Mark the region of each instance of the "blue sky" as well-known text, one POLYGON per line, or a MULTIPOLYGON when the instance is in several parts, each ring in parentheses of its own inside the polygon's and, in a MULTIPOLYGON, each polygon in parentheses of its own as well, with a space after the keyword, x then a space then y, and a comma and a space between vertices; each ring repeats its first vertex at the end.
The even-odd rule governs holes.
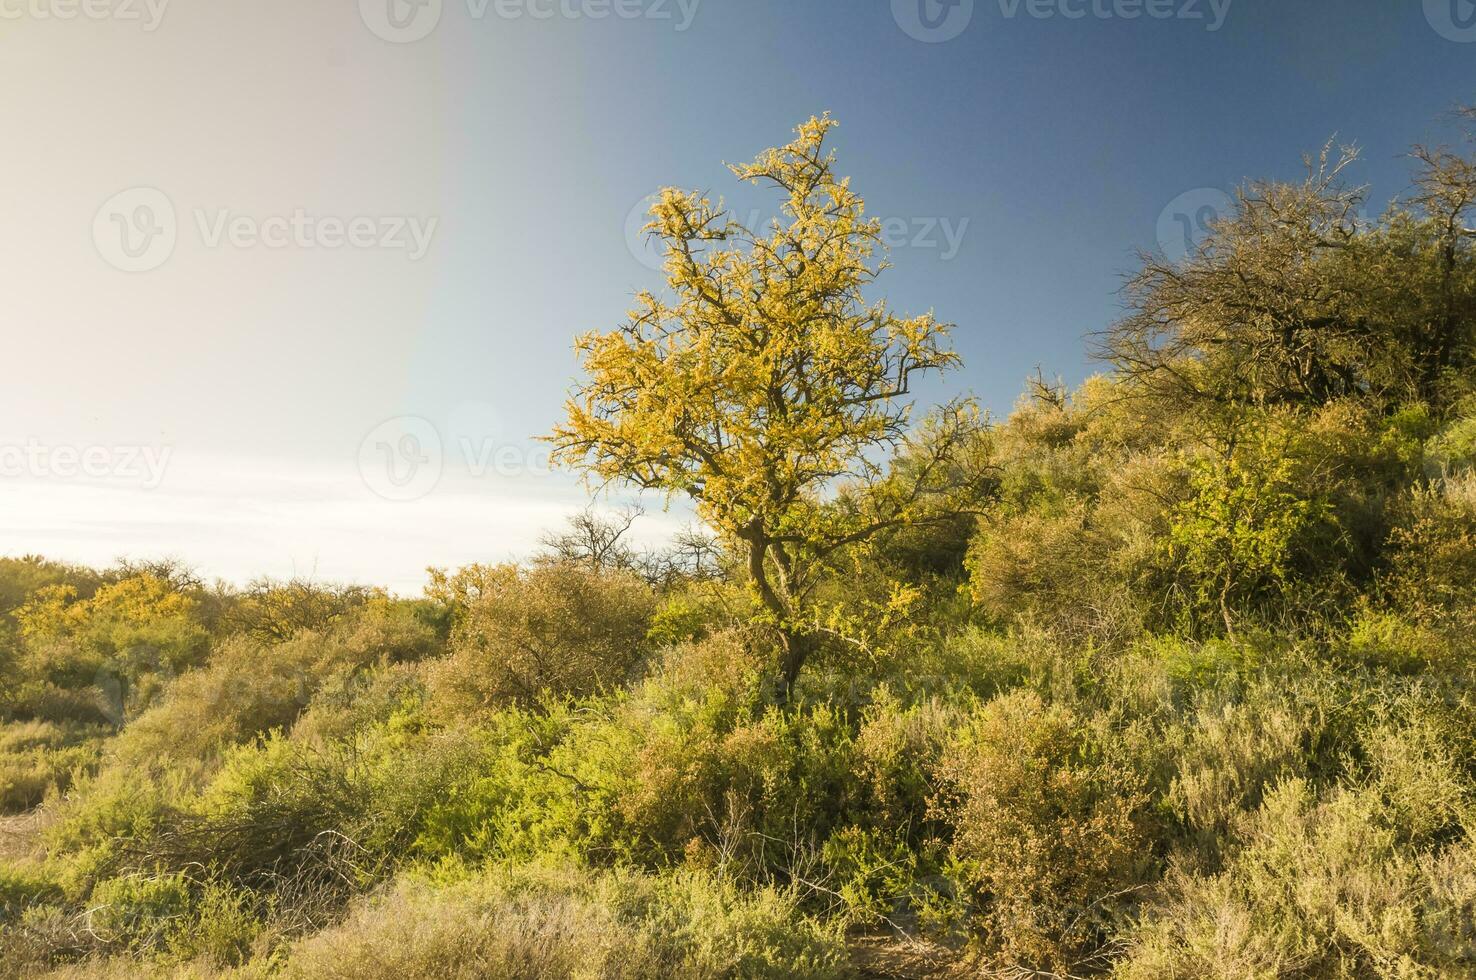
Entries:
MULTIPOLYGON (((0 0, 0 81, 14 94, 0 109, 6 132, 28 134, 0 159, 0 258, 11 273, 3 325, 14 361, 0 396, 0 553, 41 552, 88 562, 169 552, 225 578, 306 573, 415 588, 424 566, 525 554, 539 532, 585 499, 571 477, 543 472, 530 438, 552 426, 574 374, 572 335, 617 324, 635 289, 660 285, 630 230, 632 209, 663 183, 708 189, 748 213, 771 214, 774 201, 736 187, 722 166, 780 142, 810 113, 833 112, 841 166, 898 242, 879 291, 903 312, 931 310, 952 323, 966 367, 925 394, 970 390, 1001 414, 1036 367, 1075 383, 1092 370, 1084 339, 1117 316, 1121 278, 1176 220, 1252 176, 1296 177, 1302 155, 1335 134, 1364 148, 1354 179, 1369 184, 1373 212, 1409 186, 1408 145, 1451 138, 1440 114, 1476 96, 1476 6, 1460 0, 965 0, 945 8, 933 0, 448 0, 206 5, 197 0, 101 1, 101 16, 61 18, 67 0, 0 0), (137 271, 107 236, 155 230, 171 216, 168 252, 146 252, 137 271), (383 485, 373 467, 431 458, 442 478, 429 487, 383 485), (158 481, 121 462, 126 447, 170 454, 158 481), (96 474, 67 465, 66 448, 96 454, 96 474)), ((683 518, 679 510, 643 530, 654 541, 683 518)))
POLYGON ((1206 187, 1228 191, 1247 176, 1296 176, 1302 155, 1335 134, 1365 147, 1355 178, 1369 183, 1375 210, 1408 185, 1405 151, 1414 140, 1439 138, 1439 115, 1460 99, 1476 99, 1476 46, 1447 41, 1432 30, 1418 3, 1237 1, 1216 33, 1202 22, 1003 17, 998 3, 977 3, 969 28, 949 43, 921 44, 900 31, 886 3, 706 3, 682 35, 639 23, 574 25, 566 41, 522 23, 500 40, 472 30, 453 44, 462 73, 445 83, 469 95, 448 108, 444 124, 462 135, 444 170, 447 185, 476 188, 467 199, 492 220, 470 226, 419 364, 432 388, 448 379, 440 344, 471 344, 479 354, 455 371, 469 388, 489 371, 540 419, 557 409, 546 373, 498 356, 507 333, 524 330, 539 363, 567 369, 567 331, 613 324, 633 286, 658 281, 626 256, 621 223, 631 203, 662 182, 736 192, 720 162, 745 159, 813 111, 830 110, 840 119, 840 163, 878 216, 967 222, 957 255, 929 247, 899 247, 882 289, 896 305, 953 320, 967 369, 948 383, 974 389, 996 410, 1006 410, 1034 366, 1078 380, 1089 369, 1082 338, 1116 316, 1121 275, 1133 268, 1135 249, 1155 247, 1158 216, 1180 193, 1206 187), (486 262, 491 255, 526 288, 512 295, 486 262), (499 88, 511 57, 528 84, 514 91, 499 88), (532 112, 488 110, 513 100, 532 112), (509 198, 509 184, 529 191, 509 198))

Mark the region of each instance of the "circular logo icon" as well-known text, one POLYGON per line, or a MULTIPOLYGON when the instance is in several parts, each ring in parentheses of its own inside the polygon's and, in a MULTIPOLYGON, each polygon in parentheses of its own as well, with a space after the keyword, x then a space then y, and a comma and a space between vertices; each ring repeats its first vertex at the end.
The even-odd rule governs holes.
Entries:
POLYGON ((975 0, 891 0, 892 13, 897 24, 910 37, 926 43, 937 43, 947 41, 957 37, 966 29, 973 17, 975 0))
POLYGON ((1231 214, 1234 202, 1226 192, 1213 188, 1198 188, 1179 195, 1160 213, 1156 231, 1157 241, 1164 255, 1174 262, 1182 262, 1194 255, 1211 230, 1212 223, 1231 214))
POLYGON ((650 219, 649 211, 652 205, 661 198, 659 193, 653 193, 638 201, 627 214, 624 225, 624 237, 630 254, 643 265, 655 271, 663 270, 665 260, 663 244, 658 237, 644 230, 650 219))
POLYGON ((383 40, 393 43, 410 43, 421 40, 433 32, 440 21, 443 9, 443 0, 358 0, 361 18, 370 31, 383 40))
POLYGON ((1443 37, 1449 40, 1461 43, 1476 43, 1476 0, 1424 0, 1424 9, 1427 20, 1433 29, 1443 37))
POLYGON ((426 419, 414 416, 400 416, 386 421, 375 428, 366 436, 359 447, 358 464, 361 477, 367 488, 384 499, 401 502, 418 499, 430 493, 438 485, 443 469, 443 452, 440 434, 434 425, 426 419))
POLYGON ((95 214, 92 231, 94 243, 100 255, 112 266, 124 272, 145 272, 159 267, 173 254, 177 239, 177 225, 174 207, 167 195, 155 188, 137 187, 122 191, 107 200, 95 214))

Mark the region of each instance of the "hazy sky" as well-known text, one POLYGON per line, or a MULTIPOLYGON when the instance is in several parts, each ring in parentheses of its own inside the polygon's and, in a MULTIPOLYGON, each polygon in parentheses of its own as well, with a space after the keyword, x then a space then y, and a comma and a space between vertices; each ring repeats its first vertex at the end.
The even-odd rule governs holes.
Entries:
MULTIPOLYGON (((552 426, 574 374, 572 335, 617 323, 635 289, 658 284, 632 214, 663 183, 726 194, 743 215, 770 215, 775 202, 734 187, 722 165, 786 140, 796 122, 826 109, 838 116, 840 161, 897 247, 881 292, 896 306, 953 321, 967 368, 946 380, 1003 413, 1035 366, 1075 382, 1091 371, 1083 338, 1117 315, 1117 289, 1138 248, 1170 249, 1245 176, 1295 176, 1301 155, 1334 134, 1361 144, 1374 211, 1408 187, 1408 144, 1448 137, 1440 113, 1476 96, 1476 5, 1466 0, 693 0, 0 0, 0 267, 4 370, 0 393, 0 554, 34 553, 95 563, 170 554, 226 579, 307 574, 418 589, 422 568, 523 554, 585 496, 571 476, 549 473, 530 438, 552 426)), ((641 532, 654 541, 686 518, 658 510, 641 532)))

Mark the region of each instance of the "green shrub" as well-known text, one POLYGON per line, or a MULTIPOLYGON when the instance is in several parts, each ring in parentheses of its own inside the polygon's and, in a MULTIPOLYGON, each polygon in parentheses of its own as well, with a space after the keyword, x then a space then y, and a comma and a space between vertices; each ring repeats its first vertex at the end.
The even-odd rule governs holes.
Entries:
POLYGON ((1465 413, 1453 419, 1429 440, 1425 448, 1425 467, 1427 475, 1434 477, 1448 475, 1462 475, 1476 469, 1476 414, 1471 413, 1472 406, 1468 397, 1465 413))
POLYGON ((280 642, 306 632, 326 633, 341 619, 360 608, 377 595, 374 591, 360 587, 315 583, 305 579, 296 578, 283 582, 259 579, 237 594, 228 595, 222 620, 226 632, 243 634, 266 643, 280 642))
POLYGON ((978 901, 977 931, 987 960, 1009 968, 1071 974, 1100 963, 1115 926, 1135 889, 1151 879, 1153 862, 1144 779, 1112 756, 1101 734, 1067 708, 1045 703, 1036 693, 1019 690, 988 703, 955 737, 939 766, 943 787, 936 810, 953 828, 952 854, 978 901))
POLYGON ((100 757, 97 746, 88 744, 58 748, 39 746, 25 751, 0 754, 0 814, 20 813, 41 804, 49 794, 65 791, 71 784, 75 773, 91 769, 100 757))
POLYGON ((1410 493, 1390 537, 1390 566, 1382 581, 1393 608, 1414 622, 1453 642, 1457 662, 1438 664, 1443 668, 1470 668, 1469 641, 1476 624, 1476 473, 1441 481, 1410 493))
POLYGON ((198 599, 172 581, 146 572, 125 577, 101 586, 84 598, 72 584, 47 586, 32 594, 14 614, 26 645, 25 668, 33 678, 68 688, 99 687, 108 699, 111 719, 117 723, 148 704, 170 677, 204 660, 210 640, 200 620, 198 599))
POLYGON ((1173 875, 1165 897, 1149 912, 1118 971, 1125 978, 1199 977, 1424 977, 1469 976, 1476 967, 1476 933, 1470 928, 1476 908, 1476 847, 1468 837, 1446 847, 1402 842, 1398 816, 1376 790, 1341 787, 1320 798, 1307 781, 1290 780, 1273 791, 1242 832, 1244 842, 1221 875, 1173 875))
POLYGON ((103 880, 91 891, 87 928, 104 947, 121 947, 136 951, 151 951, 161 947, 168 935, 177 930, 190 911, 191 898, 189 883, 182 875, 133 875, 103 880))
POLYGON ((216 777, 197 799, 192 799, 146 841, 139 863, 170 869, 204 868, 228 882, 257 889, 336 890, 361 876, 371 879, 382 856, 368 852, 359 842, 368 811, 369 788, 363 767, 335 746, 324 752, 295 743, 274 732, 259 744, 233 749, 216 777))
POLYGON ((658 648, 686 643, 696 643, 725 628, 731 627, 734 617, 729 605, 732 601, 742 597, 733 594, 738 591, 730 585, 705 581, 666 595, 652 616, 646 640, 652 647, 658 648))
POLYGON ((752 700, 736 700, 714 686, 696 697, 663 677, 646 682, 635 697, 556 708, 537 714, 509 709, 486 717, 481 734, 488 752, 471 782, 438 795, 426 816, 422 851, 429 855, 528 859, 543 854, 571 855, 598 862, 625 861, 656 868, 688 861, 766 879, 784 875, 799 852, 818 851, 831 831, 844 823, 859 797, 851 729, 839 713, 823 705, 786 714, 771 708, 755 716, 752 700))
POLYGON ((687 873, 668 878, 649 878, 622 872, 590 878, 569 870, 529 868, 435 889, 409 881, 356 906, 348 920, 290 948, 283 976, 333 980, 390 976, 406 978, 486 978, 530 980, 553 976, 619 978, 833 977, 847 975, 840 937, 797 914, 792 900, 772 890, 746 894, 711 877, 687 873))
POLYGON ((1114 545, 1108 533, 1095 526, 1088 503, 1080 499, 1038 504, 1020 513, 1005 512, 982 523, 967 555, 972 595, 977 605, 1001 626, 1009 626, 1019 617, 1047 624, 1059 632, 1080 639, 1117 630, 1119 622, 1136 618, 1123 590, 1114 588, 1109 566, 1114 545))
POLYGON ((27 907, 44 903, 56 903, 63 899, 61 886, 41 871, 7 863, 0 862, 0 925, 15 918, 27 907))
POLYGON ((1186 828, 1190 853, 1179 856, 1216 868, 1236 826, 1245 813, 1257 809, 1266 790, 1287 779, 1308 774, 1306 752, 1315 718, 1276 692, 1261 687, 1238 702, 1206 697, 1187 721, 1179 742, 1173 746, 1174 777, 1166 799, 1186 828))
POLYGON ((54 822, 45 830, 44 839, 70 899, 82 899, 97 880, 117 873, 132 862, 134 851, 169 823, 174 813, 172 803, 182 792, 181 780, 168 774, 152 779, 122 767, 106 768, 77 782, 56 807, 54 822))
POLYGON ((1406 675, 1417 675, 1425 672, 1459 670, 1469 665, 1469 656, 1439 630, 1414 621, 1401 613, 1377 610, 1366 602, 1360 605, 1347 638, 1348 651, 1357 663, 1406 675))
POLYGON ((296 740, 321 745, 352 739, 355 735, 386 723, 399 716, 399 725, 418 724, 426 693, 421 665, 396 664, 386 667, 351 673, 334 673, 325 679, 291 729, 292 737, 296 740))
POLYGON ((0 724, 0 813, 18 813, 36 806, 50 793, 66 791, 76 773, 91 771, 98 761, 101 742, 107 727, 72 721, 58 722, 34 719, 30 721, 0 724))
POLYGON ((129 724, 117 741, 116 752, 123 762, 136 765, 162 760, 207 774, 213 771, 222 754, 271 730, 289 728, 306 709, 320 688, 352 686, 356 674, 373 666, 423 658, 439 647, 434 631, 404 605, 373 601, 339 617, 334 628, 325 634, 302 633, 274 646, 241 636, 225 641, 216 651, 207 667, 187 673, 175 681, 162 701, 129 724))
POLYGON ((177 923, 166 937, 170 960, 193 962, 206 967, 238 966, 250 959, 258 940, 267 928, 259 912, 260 902, 250 893, 219 882, 204 884, 194 898, 189 915, 177 923))
POLYGON ((653 592, 635 576, 619 573, 601 574, 561 563, 525 569, 509 566, 486 570, 476 596, 455 616, 451 639, 451 655, 432 672, 432 686, 439 700, 454 714, 471 714, 508 703, 534 705, 544 695, 581 696, 624 682, 641 656, 655 601, 653 592))
POLYGON ((1008 633, 973 627, 968 627, 946 636, 888 671, 884 679, 889 687, 919 699, 935 695, 947 699, 989 698, 1023 685, 1050 685, 1055 679, 1062 656, 1062 645, 1042 629, 1034 627, 1018 628, 1008 633))

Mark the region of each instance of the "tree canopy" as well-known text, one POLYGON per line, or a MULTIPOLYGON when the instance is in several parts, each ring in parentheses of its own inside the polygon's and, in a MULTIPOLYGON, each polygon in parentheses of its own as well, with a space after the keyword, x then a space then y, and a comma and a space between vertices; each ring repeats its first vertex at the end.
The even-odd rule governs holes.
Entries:
POLYGON ((755 592, 783 637, 785 685, 792 684, 815 639, 806 604, 816 565, 840 549, 919 518, 919 505, 934 489, 973 418, 971 403, 952 402, 937 414, 921 461, 904 485, 887 479, 885 454, 905 441, 912 421, 910 396, 917 375, 954 368, 959 360, 948 344, 948 326, 929 313, 905 318, 862 295, 884 269, 880 222, 865 216, 864 201, 834 169, 835 154, 824 145, 837 122, 825 115, 797 127, 795 140, 730 169, 738 179, 782 194, 781 216, 764 228, 747 228, 703 194, 666 187, 652 207, 645 230, 663 243, 669 299, 642 291, 624 324, 612 331, 585 334, 576 344, 586 377, 567 406, 567 421, 552 434, 558 460, 585 468, 596 477, 692 498, 702 519, 742 550, 755 592))

